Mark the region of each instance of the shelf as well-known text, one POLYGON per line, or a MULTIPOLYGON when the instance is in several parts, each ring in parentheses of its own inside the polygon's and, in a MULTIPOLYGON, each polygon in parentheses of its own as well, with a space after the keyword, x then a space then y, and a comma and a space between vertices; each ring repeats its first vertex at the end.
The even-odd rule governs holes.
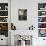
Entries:
POLYGON ((45 35, 46 29, 46 3, 39 3, 38 6, 38 36, 41 37, 46 37, 46 33, 45 35))
POLYGON ((46 29, 46 28, 37 28, 40 29, 46 29))
POLYGON ((0 35, 5 35, 6 39, 8 36, 8 22, 9 24, 8 17, 8 3, 0 3, 0 28, 1 32, 0 30, 0 35))
POLYGON ((46 17, 46 15, 42 16, 37 16, 40 17, 46 17))
POLYGON ((40 11, 46 11, 46 10, 37 10, 40 11))
POLYGON ((7 22, 0 22, 1 23, 9 23, 7 22))
POLYGON ((46 23, 46 22, 37 22, 40 23, 46 23))
POLYGON ((9 17, 7 16, 0 16, 1 17, 9 17))
POLYGON ((1 11, 9 11, 7 10, 0 10, 1 11))

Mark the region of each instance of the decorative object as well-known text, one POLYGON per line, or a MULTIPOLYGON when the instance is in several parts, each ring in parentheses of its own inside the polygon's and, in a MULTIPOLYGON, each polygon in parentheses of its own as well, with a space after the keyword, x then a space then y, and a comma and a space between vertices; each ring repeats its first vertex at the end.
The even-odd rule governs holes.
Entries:
POLYGON ((46 23, 38 23, 38 28, 46 28, 46 23))
POLYGON ((25 46, 25 41, 23 40, 21 40, 21 46, 25 46))
POLYGON ((27 20, 27 9, 19 9, 18 12, 18 19, 21 20, 27 20))
POLYGON ((40 10, 44 10, 44 8, 40 8, 40 10))
POLYGON ((8 16, 8 11, 0 11, 0 16, 8 16))
POLYGON ((8 3, 0 3, 0 10, 8 10, 8 3))
POLYGON ((8 22, 8 19, 7 21, 8 17, 0 17, 0 22, 8 22))
POLYGON ((46 29, 39 29, 39 37, 46 37, 46 29))
POLYGON ((42 15, 45 15, 45 12, 42 12, 42 15))
POLYGON ((16 30, 16 26, 12 23, 11 24, 11 30, 16 30))
POLYGON ((18 46, 28 46, 32 45, 32 36, 30 35, 21 35, 17 34, 15 38, 15 45, 18 46))
POLYGON ((0 9, 1 11, 1 7, 0 5, 0 9))
POLYGON ((38 17, 38 22, 46 22, 46 17, 38 17))
POLYGON ((25 45, 32 45, 32 36, 28 35, 19 35, 22 40, 25 41, 25 45), (31 39, 31 43, 30 41, 31 39))
POLYGON ((46 8, 46 3, 38 3, 38 10, 45 10, 46 8))
POLYGON ((29 30, 34 30, 35 27, 32 25, 30 27, 29 25, 29 30))
POLYGON ((38 11, 38 16, 46 16, 46 11, 38 11))
POLYGON ((8 10, 8 6, 5 6, 5 10, 8 10))

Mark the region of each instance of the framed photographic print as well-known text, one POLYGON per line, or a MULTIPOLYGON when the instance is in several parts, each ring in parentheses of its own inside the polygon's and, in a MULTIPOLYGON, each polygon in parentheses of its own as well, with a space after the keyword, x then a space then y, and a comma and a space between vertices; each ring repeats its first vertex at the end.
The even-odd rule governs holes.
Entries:
POLYGON ((27 9, 18 9, 18 19, 21 20, 27 20, 27 9))

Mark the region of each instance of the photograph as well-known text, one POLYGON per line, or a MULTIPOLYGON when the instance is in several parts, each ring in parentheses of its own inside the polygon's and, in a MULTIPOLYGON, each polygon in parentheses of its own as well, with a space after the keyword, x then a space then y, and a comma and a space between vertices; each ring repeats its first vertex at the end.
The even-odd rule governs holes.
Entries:
POLYGON ((18 19, 21 20, 27 20, 27 9, 18 9, 18 19))

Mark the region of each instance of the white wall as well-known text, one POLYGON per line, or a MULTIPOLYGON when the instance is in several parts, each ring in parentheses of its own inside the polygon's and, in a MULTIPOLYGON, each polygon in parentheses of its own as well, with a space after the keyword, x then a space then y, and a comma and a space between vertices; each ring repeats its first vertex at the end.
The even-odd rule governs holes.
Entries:
MULTIPOLYGON (((38 27, 38 18, 37 17, 38 17, 38 3, 45 3, 46 2, 46 0, 11 0, 11 22, 14 23, 15 26, 15 25, 17 30, 16 30, 16 32, 20 32, 21 29, 21 32, 23 32, 24 33, 24 31, 25 31, 25 33, 28 33, 25 30, 27 30, 29 26, 31 26, 33 24, 35 26, 35 29, 34 32, 36 32, 35 34, 33 33, 34 35, 33 36, 35 37, 33 38, 33 46, 41 46, 40 44, 43 44, 43 40, 41 40, 42 38, 38 38, 38 30, 37 30, 37 27, 38 27), (27 21, 20 21, 18 20, 18 9, 27 9, 27 21), (37 36, 36 38, 35 36, 37 36), (24 30, 22 31, 22 30, 24 30), (37 39, 37 40, 36 39, 37 39), (39 44, 38 44, 39 43, 39 44)), ((28 30, 29 31, 29 30, 28 30)), ((42 46, 43 46, 43 45, 42 46)))
POLYGON ((46 0, 11 0, 11 22, 13 22, 16 27, 17 30, 27 30, 29 27, 30 26, 33 24, 36 28, 37 30, 37 28, 38 24, 37 26, 38 20, 37 21, 38 9, 38 3, 42 2, 41 3, 43 2, 44 4, 46 1, 46 0), (27 21, 19 21, 18 18, 18 9, 27 9, 27 21))
MULTIPOLYGON (((28 34, 32 34, 30 33, 27 34, 27 32, 27 31, 30 32, 26 29, 29 29, 27 28, 33 24, 35 26, 36 32, 36 33, 32 33, 35 34, 36 37, 37 35, 37 4, 37 0, 36 1, 26 0, 11 0, 11 22, 12 22, 16 25, 17 31, 16 29, 15 34, 21 34, 19 33, 24 34, 25 34, 29 35, 28 34), (18 9, 27 9, 27 21, 19 21, 18 18, 18 9), (32 4, 33 4, 33 5, 32 6, 32 4)), ((13 41, 14 41, 14 40, 13 39, 13 41)), ((36 42, 36 44, 37 44, 37 43, 36 42)))
POLYGON ((33 23, 38 23, 36 22, 37 20, 37 12, 36 14, 37 10, 37 2, 29 0, 12 0, 11 3, 11 16, 12 14, 11 21, 12 19, 11 23, 12 22, 16 25, 16 29, 19 30, 27 30, 29 27, 30 26, 33 24, 36 25, 33 23), (19 21, 18 18, 18 9, 27 9, 27 21, 19 21), (32 4, 32 2, 33 2, 33 3, 32 4), (33 4, 35 5, 32 5, 33 4), (35 20, 35 18, 36 18, 36 19, 35 20))

